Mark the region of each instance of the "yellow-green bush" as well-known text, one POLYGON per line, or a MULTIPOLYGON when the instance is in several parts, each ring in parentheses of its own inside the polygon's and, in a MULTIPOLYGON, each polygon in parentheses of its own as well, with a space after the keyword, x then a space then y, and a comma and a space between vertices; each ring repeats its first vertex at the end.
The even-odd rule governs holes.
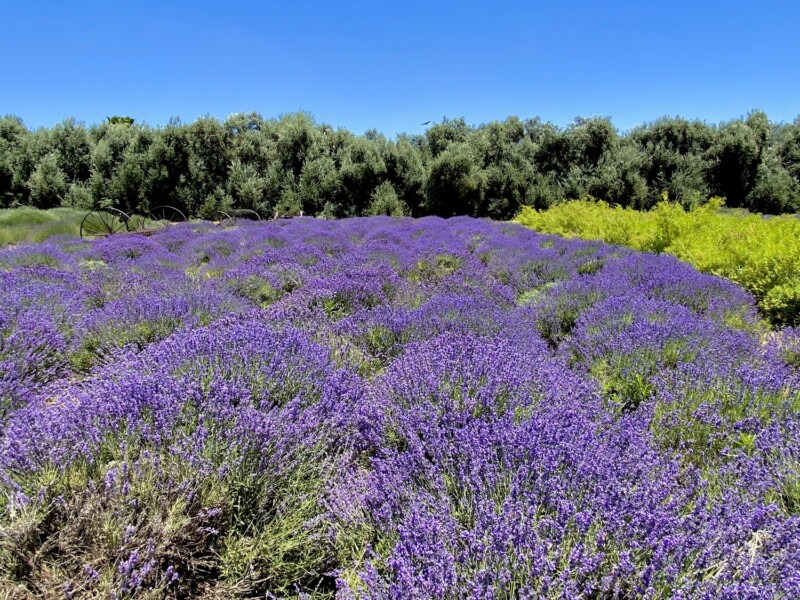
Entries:
POLYGON ((541 212, 526 206, 515 221, 540 232, 587 239, 595 239, 610 243, 628 246, 641 251, 669 253, 705 272, 728 278, 753 293, 766 317, 777 325, 800 325, 800 220, 795 216, 766 217, 762 215, 722 210, 723 201, 713 197, 708 203, 688 211, 666 200, 647 212, 612 206, 592 199, 567 202, 541 212))

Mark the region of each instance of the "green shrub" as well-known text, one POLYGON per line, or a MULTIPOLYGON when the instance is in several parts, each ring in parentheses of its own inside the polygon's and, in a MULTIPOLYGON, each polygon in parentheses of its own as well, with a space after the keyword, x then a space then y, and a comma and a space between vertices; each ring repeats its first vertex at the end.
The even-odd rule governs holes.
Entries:
POLYGON ((396 191, 389 182, 384 182, 376 188, 371 197, 371 202, 366 212, 369 216, 383 215, 400 217, 409 214, 408 208, 402 200, 398 198, 396 191))
POLYGON ((766 316, 774 323, 781 325, 797 325, 800 312, 800 277, 795 277, 784 284, 776 285, 767 292, 762 303, 762 307, 766 316))

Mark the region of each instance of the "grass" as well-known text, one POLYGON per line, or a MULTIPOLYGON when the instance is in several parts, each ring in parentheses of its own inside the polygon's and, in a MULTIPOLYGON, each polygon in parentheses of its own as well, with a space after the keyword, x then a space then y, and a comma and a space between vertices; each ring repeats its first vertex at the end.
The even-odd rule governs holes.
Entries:
POLYGON ((0 245, 13 244, 24 242, 40 242, 52 236, 65 234, 78 236, 81 222, 87 211, 64 207, 44 210, 29 207, 19 207, 8 209, 0 209, 0 245))
MULTIPOLYGON (((59 235, 68 235, 79 236, 81 223, 84 218, 89 211, 85 209, 78 209, 67 207, 62 207, 45 210, 24 206, 14 208, 0 209, 0 246, 25 242, 41 242, 52 236, 59 235)), ((146 229, 156 225, 152 220, 136 217, 136 224, 141 223, 146 229)))

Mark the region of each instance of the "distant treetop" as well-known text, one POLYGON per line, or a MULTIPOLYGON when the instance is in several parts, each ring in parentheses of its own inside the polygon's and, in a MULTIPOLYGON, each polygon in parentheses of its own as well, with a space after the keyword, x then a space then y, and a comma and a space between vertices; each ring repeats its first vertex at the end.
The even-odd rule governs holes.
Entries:
POLYGON ((110 117, 106 117, 109 124, 113 124, 134 125, 134 118, 127 116, 114 116, 110 117))

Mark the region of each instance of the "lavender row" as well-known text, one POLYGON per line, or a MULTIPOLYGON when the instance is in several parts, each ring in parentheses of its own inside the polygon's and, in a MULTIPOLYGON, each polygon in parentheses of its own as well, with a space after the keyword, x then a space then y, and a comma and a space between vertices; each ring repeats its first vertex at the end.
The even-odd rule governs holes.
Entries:
POLYGON ((752 297, 740 288, 670 259, 606 245, 544 236, 514 225, 465 218, 375 219, 333 221, 304 218, 220 230, 209 223, 181 224, 153 237, 120 235, 88 244, 70 237, 0 251, 0 490, 0 585, 38 595, 133 597, 147 592, 156 597, 295 595, 383 598, 454 597, 795 597, 800 594, 800 331, 769 331, 759 319, 752 297))

